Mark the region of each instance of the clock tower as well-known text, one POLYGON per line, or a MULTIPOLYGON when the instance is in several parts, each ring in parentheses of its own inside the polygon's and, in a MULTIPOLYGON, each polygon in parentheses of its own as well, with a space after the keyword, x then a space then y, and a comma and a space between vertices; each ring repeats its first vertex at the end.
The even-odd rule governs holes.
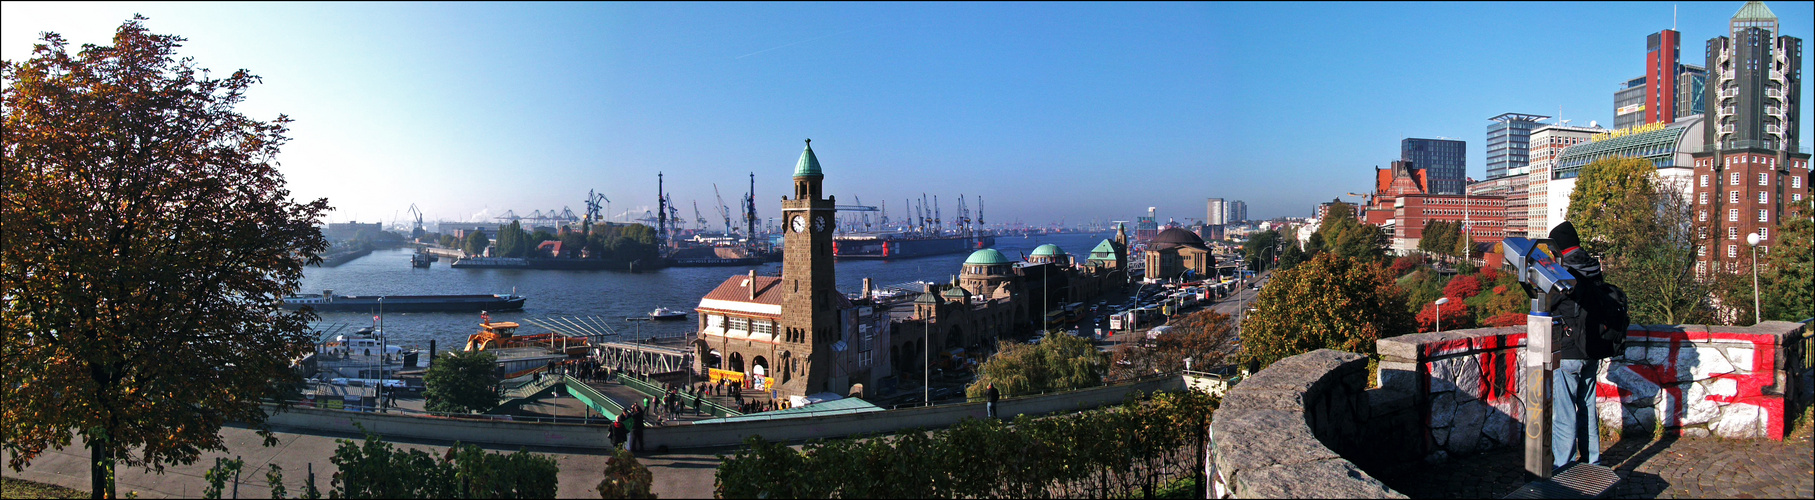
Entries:
POLYGON ((809 139, 793 174, 794 196, 782 199, 784 242, 782 282, 783 291, 780 348, 784 353, 771 370, 784 394, 803 395, 828 391, 842 392, 845 388, 831 388, 826 386, 831 377, 835 356, 832 344, 841 339, 840 310, 846 300, 836 289, 832 243, 835 223, 835 197, 822 197, 822 173, 809 139))

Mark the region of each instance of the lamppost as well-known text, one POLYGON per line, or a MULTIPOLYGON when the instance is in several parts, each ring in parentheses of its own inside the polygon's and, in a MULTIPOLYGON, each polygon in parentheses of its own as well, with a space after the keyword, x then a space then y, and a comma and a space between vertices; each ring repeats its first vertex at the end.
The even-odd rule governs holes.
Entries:
POLYGON ((1441 332, 1441 306, 1448 303, 1451 299, 1447 297, 1443 297, 1433 302, 1438 306, 1434 311, 1436 332, 1441 332))
POLYGON ((377 395, 378 405, 381 409, 383 408, 384 380, 384 366, 383 362, 386 346, 386 334, 383 322, 383 304, 384 296, 380 296, 377 301, 379 308, 379 329, 378 327, 379 341, 378 349, 380 356, 380 362, 378 365, 378 387, 374 388, 377 395))
POLYGON ((1754 303, 1755 320, 1755 324, 1762 322, 1762 315, 1760 309, 1760 303, 1758 285, 1757 256, 1757 246, 1761 239, 1757 231, 1747 235, 1746 240, 1752 251, 1752 266, 1753 284, 1755 304, 1754 303))
POLYGON ((925 406, 930 406, 930 350, 927 346, 927 342, 930 341, 930 325, 929 318, 923 317, 923 339, 921 343, 923 354, 923 394, 925 406))

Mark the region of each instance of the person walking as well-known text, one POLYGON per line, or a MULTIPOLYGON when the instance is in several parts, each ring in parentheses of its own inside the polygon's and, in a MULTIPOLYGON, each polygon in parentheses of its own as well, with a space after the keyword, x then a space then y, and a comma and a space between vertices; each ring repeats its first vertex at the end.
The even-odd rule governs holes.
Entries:
POLYGON ((693 395, 692 403, 695 414, 697 415, 701 414, 701 392, 694 392, 693 395))
POLYGON ((1564 221, 1549 233, 1554 251, 1558 252, 1558 261, 1577 278, 1577 285, 1552 307, 1553 325, 1553 343, 1560 359, 1552 382, 1553 467, 1558 472, 1570 465, 1573 457, 1587 463, 1599 463, 1599 413, 1596 407, 1597 377, 1601 361, 1618 353, 1629 323, 1625 295, 1618 287, 1605 283, 1599 261, 1580 248, 1579 235, 1570 221, 1564 221))
POLYGON ((630 415, 630 433, 629 440, 631 451, 636 452, 642 451, 644 447, 643 438, 643 425, 645 417, 645 406, 638 404, 633 406, 629 411, 630 415))
POLYGON ((986 393, 986 404, 987 414, 990 419, 998 418, 996 407, 1000 394, 991 381, 987 386, 986 393))
POLYGON ((623 448, 624 443, 627 436, 626 418, 625 415, 620 414, 613 422, 609 431, 610 438, 614 448, 623 448))

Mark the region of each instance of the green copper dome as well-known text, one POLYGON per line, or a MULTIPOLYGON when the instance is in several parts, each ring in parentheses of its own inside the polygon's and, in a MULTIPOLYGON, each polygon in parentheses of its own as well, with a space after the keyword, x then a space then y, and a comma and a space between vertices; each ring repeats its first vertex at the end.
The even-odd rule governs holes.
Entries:
POLYGON ((808 138, 806 147, 799 160, 793 175, 794 177, 815 176, 823 176, 819 163, 810 146, 810 140, 808 138))
POLYGON ((974 251, 965 261, 963 265, 1005 265, 1011 263, 999 251, 989 248, 974 251))
POLYGON ((1050 257, 1062 256, 1067 255, 1064 251, 1054 244, 1043 244, 1036 248, 1031 254, 1031 256, 1050 257))

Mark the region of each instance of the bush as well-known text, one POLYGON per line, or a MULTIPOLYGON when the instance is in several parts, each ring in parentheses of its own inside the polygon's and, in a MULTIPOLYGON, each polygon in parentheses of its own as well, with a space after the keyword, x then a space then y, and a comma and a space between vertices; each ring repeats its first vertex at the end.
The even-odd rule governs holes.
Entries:
POLYGON ((652 499, 657 497, 651 491, 652 475, 648 468, 639 463, 630 451, 616 447, 604 470, 604 478, 596 488, 602 499, 652 499))
POLYGON ((1148 399, 1133 395, 1123 405, 1079 414, 1044 418, 1018 417, 1012 424, 994 419, 966 419, 945 430, 930 432, 915 430, 888 437, 861 437, 807 442, 800 451, 752 435, 731 457, 724 456, 715 477, 716 495, 721 498, 934 498, 1133 497, 1144 491, 1160 491, 1202 471, 1197 462, 1207 437, 1205 430, 1218 400, 1197 390, 1178 393, 1155 393, 1148 399))
POLYGON ((476 446, 457 443, 440 459, 420 450, 398 450, 369 432, 361 445, 348 440, 337 440, 338 447, 330 460, 340 469, 332 477, 332 498, 553 498, 557 491, 558 466, 553 458, 520 451, 508 455, 484 451, 476 446))
POLYGON ((1480 283, 1476 277, 1472 275, 1460 275, 1450 280, 1450 281, 1444 288, 1443 295, 1457 300, 1470 298, 1480 293, 1481 289, 1480 283))
POLYGON ((1441 313, 1441 326, 1447 330, 1470 328, 1474 326, 1473 316, 1469 314, 1469 306, 1463 301, 1452 298, 1449 302, 1439 306, 1435 302, 1427 303, 1416 317, 1418 332, 1427 332, 1434 331, 1439 312, 1441 313))
POLYGON ((1424 257, 1416 255, 1409 255, 1395 259, 1390 268, 1393 276, 1398 277, 1404 276, 1424 264, 1424 257))
POLYGON ((499 378, 495 354, 483 351, 455 351, 443 355, 433 363, 424 376, 424 390, 425 408, 430 411, 452 413, 485 412, 497 406, 499 401, 499 378))

